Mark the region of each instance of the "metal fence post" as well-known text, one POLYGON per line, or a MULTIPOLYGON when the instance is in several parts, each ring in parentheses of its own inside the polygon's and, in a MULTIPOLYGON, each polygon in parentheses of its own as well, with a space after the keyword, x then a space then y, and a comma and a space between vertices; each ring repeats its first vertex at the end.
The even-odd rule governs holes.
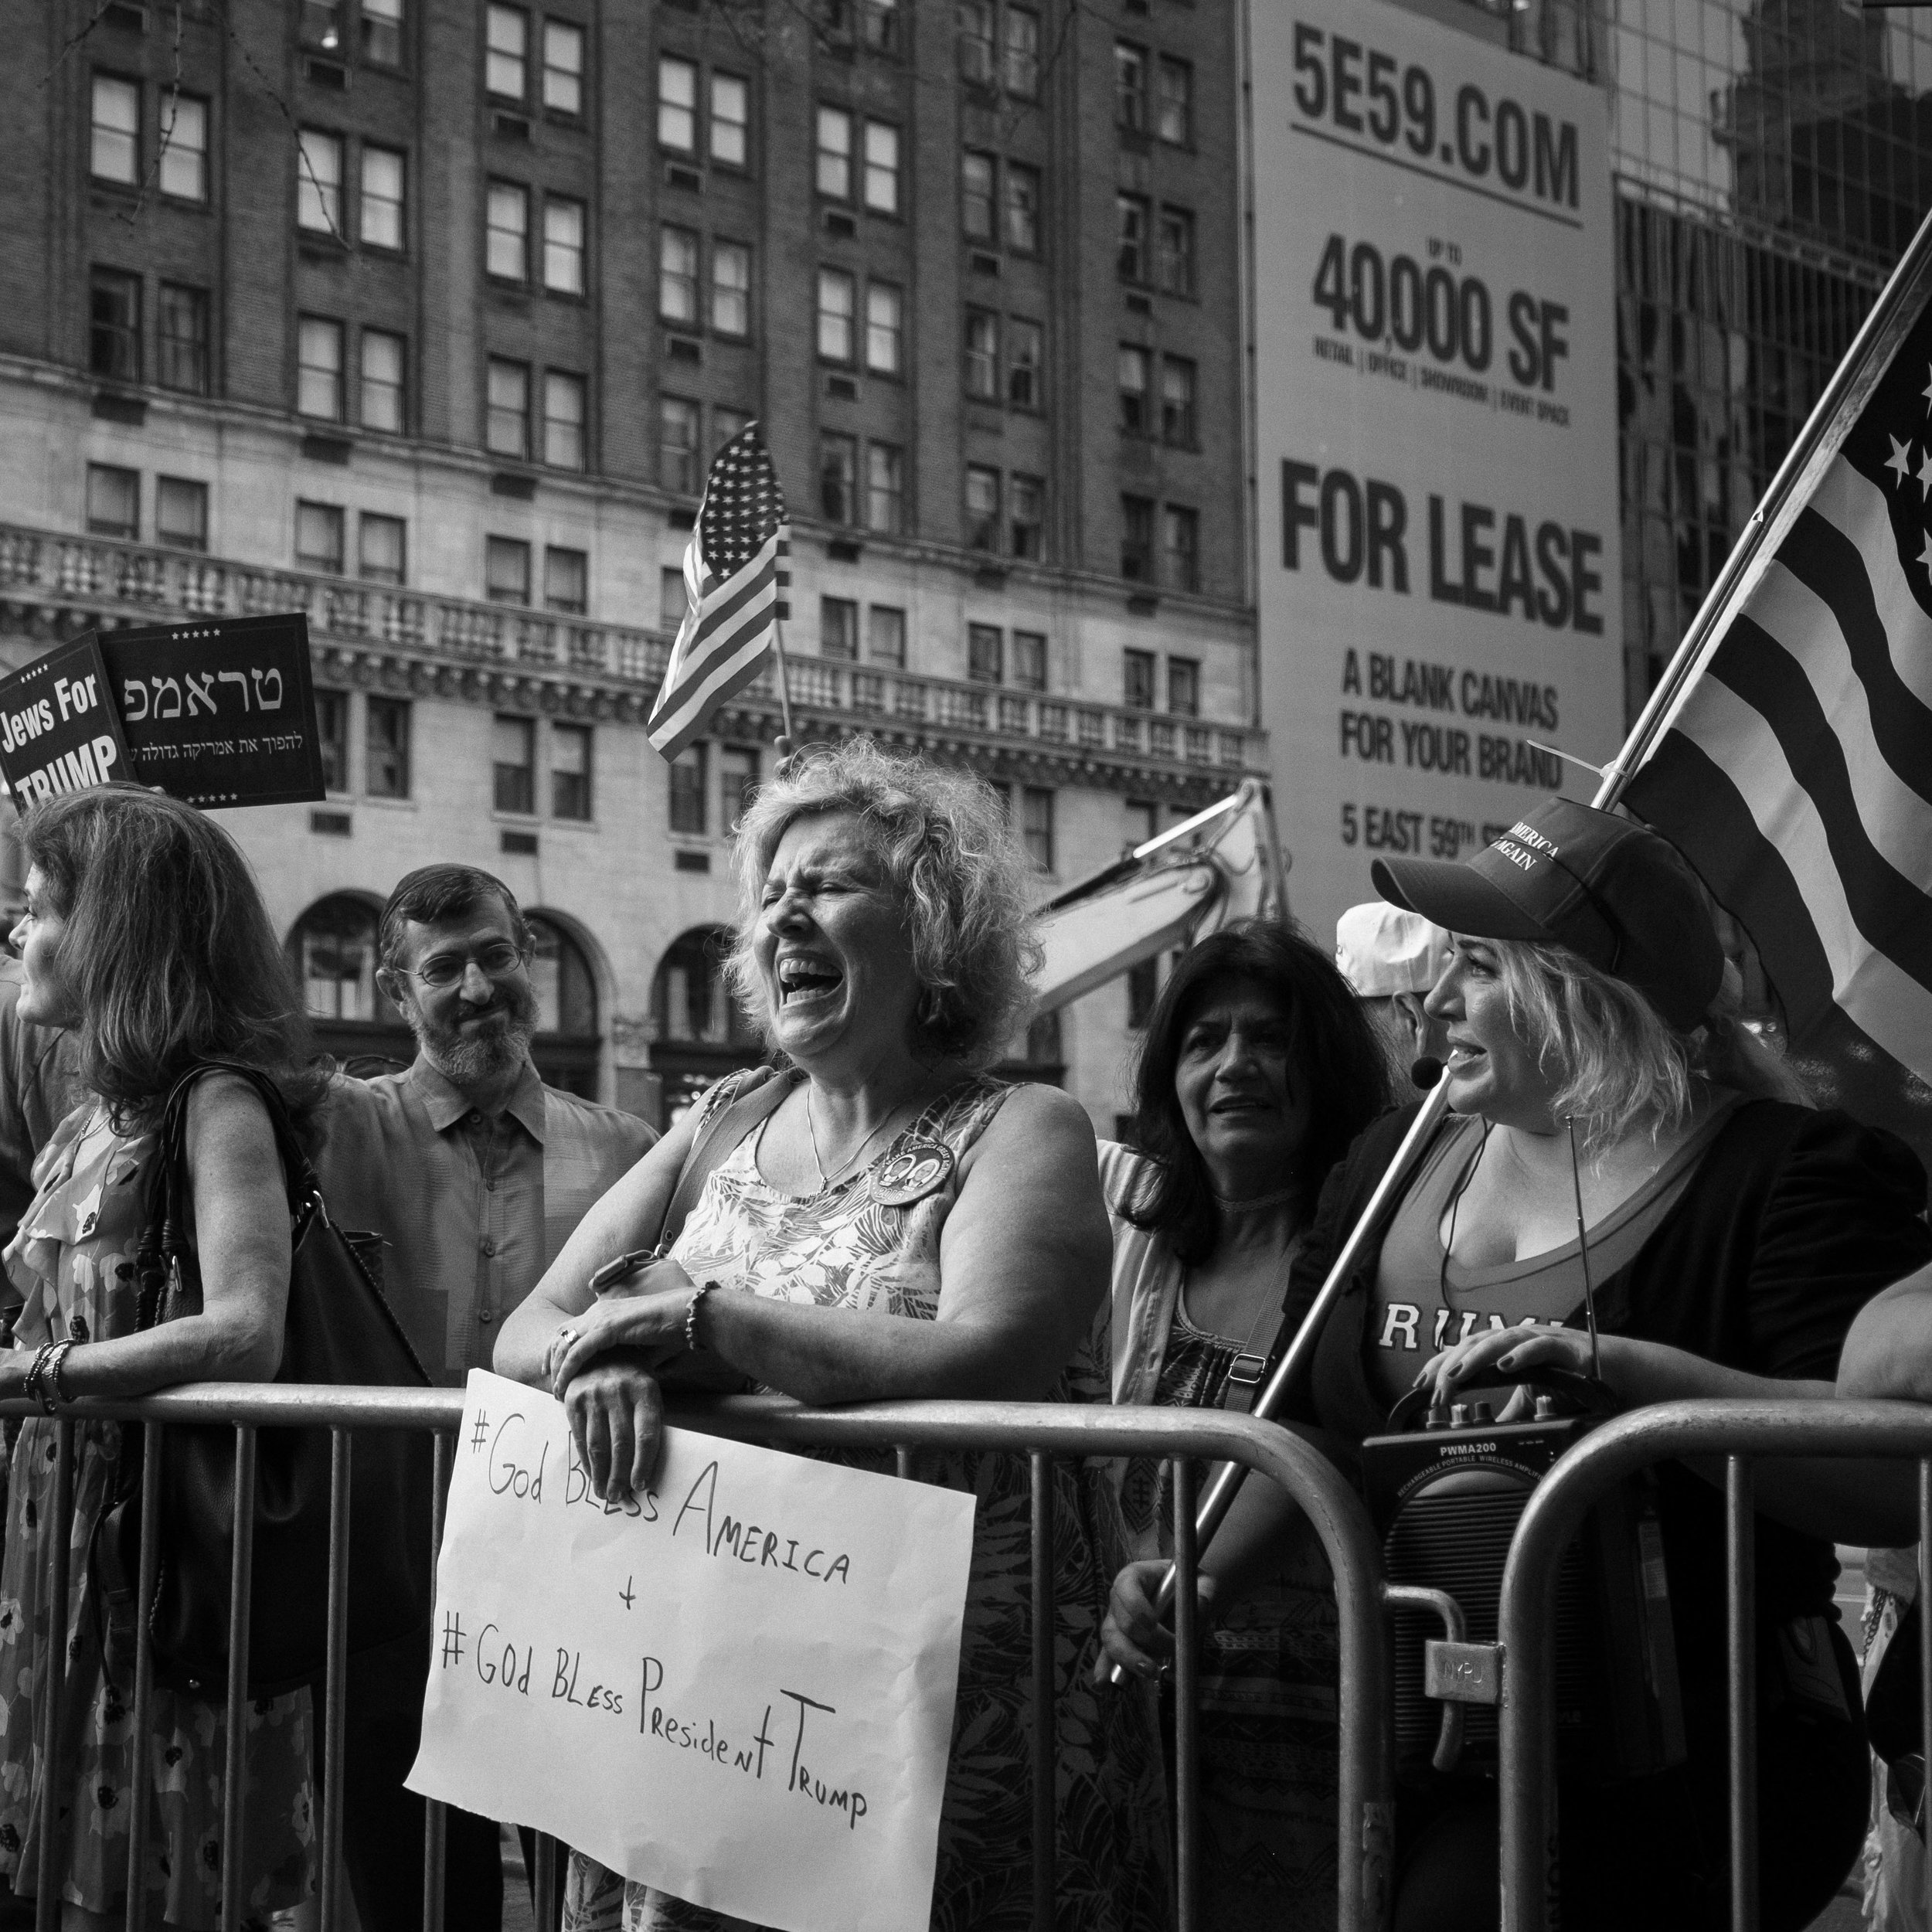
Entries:
POLYGON ((245 1423, 236 1427, 234 1487, 234 1532, 231 1578, 229 1661, 226 1696, 220 1910, 221 1932, 240 1932, 245 1877, 245 1807, 247 1781, 244 1774, 257 1438, 254 1427, 245 1423))
POLYGON ((1052 1461, 1047 1454, 1036 1451, 1031 1456, 1032 1773, 1033 1879, 1032 1932, 1053 1932, 1056 1916, 1057 1828, 1055 1671, 1056 1622, 1053 1580, 1055 1556, 1055 1493, 1052 1461))
POLYGON ((321 1855, 320 1932, 338 1932, 340 1918, 345 1699, 347 1656, 348 1566, 350 1549, 350 1471, 353 1440, 348 1431, 338 1427, 331 1431, 331 1476, 327 1648, 322 1719, 325 1773, 321 1809, 321 1855))
POLYGON ((1196 1466, 1183 1457, 1168 1464, 1172 1473, 1175 1578, 1175 1726, 1177 1932, 1196 1932, 1199 1896, 1199 1792, 1198 1765, 1200 1641, 1196 1561, 1196 1466))
MULTIPOLYGON (((426 1802, 423 1913, 424 1932, 444 1932, 446 1880, 446 1808, 441 1802, 431 1798, 426 1802)), ((430 1548, 432 1577, 439 1560, 444 1526, 445 1494, 450 1478, 454 1449, 454 1436, 439 1430, 434 1438, 434 1465, 431 1500, 430 1548)), ((541 1932, 551 1932, 547 1921, 541 1932)))
POLYGON ((69 1647, 70 1581, 73 1497, 74 1423, 64 1416, 53 1427, 56 1458, 50 1543, 49 1597, 53 1615, 49 1657, 36 1685, 44 1701, 41 1717, 42 1787, 38 1843, 39 1878, 36 1900, 36 1932, 57 1932, 62 1886, 56 1871, 61 1849, 58 1821, 66 1780, 60 1710, 66 1682, 65 1665, 69 1647))
POLYGON ((1727 1577, 1727 1673, 1732 1932, 1757 1932, 1759 1915, 1756 1613, 1753 1470, 1746 1459, 1735 1454, 1727 1458, 1726 1474, 1726 1536, 1727 1577))
POLYGON ((158 1582, 158 1531, 161 1463, 165 1424, 151 1421, 141 1425, 143 1456, 138 1587, 135 1606, 136 1649, 132 1719, 127 1932, 143 1932, 147 1923, 145 1877, 151 1790, 151 1757, 148 1742, 151 1726, 152 1676, 151 1608, 158 1582))

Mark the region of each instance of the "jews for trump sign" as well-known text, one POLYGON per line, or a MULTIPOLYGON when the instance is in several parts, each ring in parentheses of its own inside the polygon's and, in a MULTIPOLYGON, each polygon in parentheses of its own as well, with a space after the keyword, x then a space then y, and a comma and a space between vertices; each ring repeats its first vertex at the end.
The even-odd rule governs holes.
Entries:
POLYGON ((698 1905, 791 1932, 924 1932, 928 1924, 971 1545, 971 1496, 672 1428, 652 1490, 622 1509, 600 1504, 573 1448, 563 1408, 546 1395, 478 1370, 470 1376, 438 1568, 431 1671, 411 1789, 474 1812, 542 1829, 627 1876, 698 1905))

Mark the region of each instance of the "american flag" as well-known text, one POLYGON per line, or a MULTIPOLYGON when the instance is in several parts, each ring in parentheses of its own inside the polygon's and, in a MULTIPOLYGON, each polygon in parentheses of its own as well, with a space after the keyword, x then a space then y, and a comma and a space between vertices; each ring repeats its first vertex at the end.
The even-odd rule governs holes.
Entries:
POLYGON ((1872 1061, 1872 1047, 1922 1080, 1932 1079, 1932 309, 1921 306, 1866 393, 1801 472, 1794 511, 1773 518, 1764 557, 1746 572, 1623 794, 1630 808, 1679 844, 1711 890, 1750 932, 1785 1008, 1794 1043, 1817 1039, 1836 1061, 1872 1061))
POLYGON ((788 617, 788 528, 782 491, 758 425, 753 421, 726 444, 713 461, 683 567, 688 607, 647 727, 648 741, 668 760, 706 730, 718 708, 754 681, 770 662, 777 622, 788 617))

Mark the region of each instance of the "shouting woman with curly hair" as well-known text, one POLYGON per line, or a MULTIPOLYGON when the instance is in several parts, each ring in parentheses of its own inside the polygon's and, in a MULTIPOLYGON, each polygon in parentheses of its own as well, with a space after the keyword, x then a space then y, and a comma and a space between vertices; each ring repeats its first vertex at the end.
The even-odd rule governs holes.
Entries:
MULTIPOLYGON (((1079 1106, 1050 1087, 1008 1084, 986 1073, 1022 1016, 1031 955, 1024 862, 986 785, 855 741, 807 755, 757 795, 738 832, 743 905, 730 978, 786 1066, 721 1082, 591 1213, 501 1336, 495 1366, 563 1399, 596 1488, 608 1501, 643 1490, 659 1453, 659 1380, 701 1374, 821 1403, 896 1398, 1107 1400, 1104 1310, 1111 1245, 1091 1128, 1079 1106), (660 1251, 620 1291, 594 1296, 588 1279, 603 1264, 656 1241, 660 1251), (704 1177, 680 1226, 665 1219, 704 1177)), ((958 1453, 925 1473, 978 1496, 977 1529, 931 1923, 937 1928, 1022 1928, 1031 1922, 1032 1844, 1026 1750, 1027 1626, 1004 1607, 1025 1597, 1030 1522, 1025 1459, 958 1453)), ((1090 1743, 1059 1779, 1058 1886, 1070 1921, 1098 1932, 1136 1932, 1165 1922, 1156 1745, 1131 1699, 1100 1699, 1084 1682, 1120 1543, 1104 1481, 1063 1467, 1056 1519, 1060 1723, 1090 1743)), ((573 1857, 565 1916, 571 1932, 719 1927, 716 1917, 573 1857)))

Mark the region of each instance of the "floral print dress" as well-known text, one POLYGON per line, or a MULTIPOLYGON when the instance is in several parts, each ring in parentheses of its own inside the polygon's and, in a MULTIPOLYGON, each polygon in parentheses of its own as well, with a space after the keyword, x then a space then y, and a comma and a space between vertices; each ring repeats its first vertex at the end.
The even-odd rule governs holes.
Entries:
MULTIPOLYGON (((931 1922, 937 1932, 1025 1932, 1032 1922, 1030 1749, 1030 1476, 1026 1458, 988 1452, 924 1453, 917 1475, 976 1495, 978 1505, 931 1922)), ((1153 1932, 1168 1919, 1158 1743, 1143 1699, 1097 1690, 1090 1681, 1110 1586, 1126 1549, 1117 1502, 1100 1465, 1056 1464, 1058 1922, 1090 1932, 1153 1932)), ((878 1175, 904 1173, 910 1162, 894 1160, 914 1141, 944 1142, 957 1161, 984 1130, 1012 1090, 990 1077, 975 1077, 944 1094, 859 1174, 803 1199, 781 1193, 758 1175, 755 1132, 711 1175, 672 1251, 692 1277, 780 1299, 930 1321, 938 1308, 940 1236, 957 1193, 957 1167, 936 1192, 903 1207, 877 1199, 878 1175)), ((732 1932, 743 1923, 671 1897, 573 1854, 566 1887, 564 1932, 732 1932)), ((1049 1399, 1106 1403, 1109 1398, 1105 1301, 1094 1330, 1062 1376, 1049 1399)), ((890 1454, 838 1459, 890 1472, 890 1454)), ((726 1081, 707 1097, 707 1107, 728 1104, 736 1085, 726 1081)))
MULTIPOLYGON (((134 1255, 144 1223, 146 1168, 156 1148, 152 1134, 120 1134, 91 1104, 66 1117, 35 1164, 37 1194, 3 1259, 19 1307, 15 1343, 32 1350, 54 1338, 104 1339, 135 1328, 134 1255)), ((60 1690, 61 1781, 53 1883, 65 1902, 117 1918, 125 1912, 133 1737, 131 1672, 111 1678, 102 1651, 105 1611, 88 1561, 94 1529, 113 1493, 121 1440, 117 1424, 77 1423, 66 1653, 60 1690)), ((53 1617, 48 1589, 56 1424, 36 1416, 23 1424, 12 1458, 4 1558, 0 1563, 0 1866, 19 1895, 35 1896, 49 1878, 39 1866, 39 1833, 46 1792, 39 1740, 53 1617)), ((221 1706, 156 1687, 148 1750, 152 1779, 146 1884, 165 1924, 209 1932, 219 1924, 223 1872, 224 1713, 221 1706)), ((255 1702, 247 1715, 244 1927, 257 1928, 315 1890, 309 1693, 255 1702)))

